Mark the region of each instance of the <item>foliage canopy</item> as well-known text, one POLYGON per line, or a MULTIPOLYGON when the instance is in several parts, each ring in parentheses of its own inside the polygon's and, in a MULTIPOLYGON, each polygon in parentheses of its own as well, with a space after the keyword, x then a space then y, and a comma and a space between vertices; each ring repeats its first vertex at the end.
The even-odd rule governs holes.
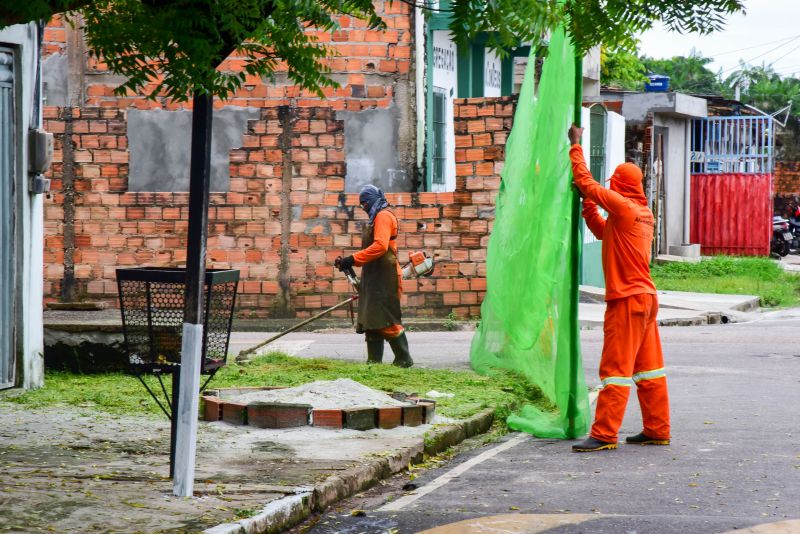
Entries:
POLYGON ((706 66, 714 60, 694 53, 687 56, 677 56, 670 59, 664 59, 642 58, 643 65, 650 72, 669 76, 671 88, 678 91, 701 94, 718 94, 724 89, 716 74, 706 66))
MULTIPOLYGON (((0 6, 0 26, 35 20, 47 20, 55 13, 70 12, 83 16, 90 52, 103 59, 112 71, 127 78, 118 92, 148 93, 149 97, 166 96, 177 101, 187 100, 193 93, 208 93, 225 98, 241 86, 247 75, 270 77, 284 65, 292 82, 301 87, 319 93, 323 87, 334 85, 323 60, 331 52, 306 29, 329 31, 338 29, 338 18, 344 15, 365 21, 367 28, 382 29, 385 25, 371 0, 27 0, 23 2, 3 2, 0 6), (243 72, 225 72, 218 67, 232 52, 245 59, 243 72)), ((489 35, 489 46, 503 50, 525 42, 538 42, 543 32, 562 24, 566 25, 578 50, 585 51, 600 43, 631 49, 635 43, 634 35, 660 22, 677 31, 707 33, 722 27, 726 15, 743 9, 743 0, 609 0, 601 3, 595 0, 440 0, 434 8, 450 14, 450 28, 457 41, 468 41, 483 31, 489 35)), ((413 5, 417 1, 427 9, 434 5, 424 0, 393 0, 413 5)))

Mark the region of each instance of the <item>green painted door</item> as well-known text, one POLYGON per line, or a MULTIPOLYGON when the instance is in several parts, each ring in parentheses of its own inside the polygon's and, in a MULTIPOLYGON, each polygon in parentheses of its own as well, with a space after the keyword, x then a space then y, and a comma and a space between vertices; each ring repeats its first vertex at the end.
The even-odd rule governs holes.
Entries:
MULTIPOLYGON (((589 164, 592 175, 601 185, 605 184, 606 122, 606 109, 600 105, 594 105, 590 111, 590 142, 589 151, 590 159, 589 164)), ((604 287, 601 252, 603 244, 592 235, 589 229, 584 227, 584 240, 582 260, 582 284, 598 287, 604 287)))
POLYGON ((2 268, 0 272, 0 389, 13 387, 15 383, 15 317, 14 310, 16 290, 15 284, 14 225, 14 197, 15 155, 14 85, 15 77, 13 52, 9 49, 0 48, 0 264, 2 268))

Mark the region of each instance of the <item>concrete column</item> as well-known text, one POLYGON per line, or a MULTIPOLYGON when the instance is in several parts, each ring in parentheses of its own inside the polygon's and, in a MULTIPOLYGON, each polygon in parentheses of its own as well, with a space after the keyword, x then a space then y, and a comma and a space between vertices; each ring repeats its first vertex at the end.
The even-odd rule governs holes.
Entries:
POLYGON ((180 374, 180 391, 177 406, 173 403, 173 417, 177 417, 177 421, 175 449, 175 469, 173 479, 173 493, 177 496, 188 497, 193 495, 198 414, 198 397, 200 374, 200 368, 203 334, 203 324, 184 323, 182 334, 182 354, 180 374))

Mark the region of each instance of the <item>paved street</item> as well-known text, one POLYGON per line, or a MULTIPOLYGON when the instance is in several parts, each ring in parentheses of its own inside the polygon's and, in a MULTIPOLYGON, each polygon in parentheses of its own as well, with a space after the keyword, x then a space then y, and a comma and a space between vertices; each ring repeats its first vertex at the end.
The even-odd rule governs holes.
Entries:
MULTIPOLYGON (((800 322, 793 311, 779 313, 750 324, 662 328, 672 406, 673 444, 668 447, 621 446, 617 451, 580 455, 569 452, 570 442, 540 440, 516 433, 505 436, 502 441, 462 454, 441 468, 428 471, 412 482, 417 489, 403 491, 407 475, 344 503, 307 525, 312 533, 383 532, 410 533, 471 519, 473 525, 458 524, 435 532, 628 532, 651 533, 721 532, 764 524, 800 519, 800 446, 798 439, 800 392, 800 348, 796 343, 800 322), (350 516, 353 509, 364 509, 366 513, 350 516)), ((421 365, 465 367, 470 333, 411 333, 413 355, 421 365)), ((327 356, 357 359, 361 350, 356 336, 299 334, 289 341, 307 344, 293 352, 301 356, 327 356)), ((595 387, 601 331, 582 331, 587 382, 595 387)), ((640 431, 638 406, 633 395, 622 430, 622 436, 640 431)), ((763 532, 800 532, 800 522, 763 526, 763 532)))

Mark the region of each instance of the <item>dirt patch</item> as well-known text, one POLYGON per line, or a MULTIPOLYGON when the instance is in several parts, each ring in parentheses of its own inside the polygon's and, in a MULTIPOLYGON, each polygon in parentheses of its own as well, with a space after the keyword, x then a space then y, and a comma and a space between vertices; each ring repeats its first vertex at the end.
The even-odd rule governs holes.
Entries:
POLYGON ((0 486, 3 490, 0 500, 2 523, 0 530, 15 532, 45 531, 68 532, 195 532, 260 511, 266 503, 294 492, 297 486, 315 482, 320 473, 329 473, 345 464, 328 461, 299 466, 290 447, 273 444, 243 450, 236 445, 242 431, 226 425, 204 425, 199 431, 195 497, 186 499, 173 496, 169 472, 169 427, 167 421, 144 418, 114 418, 107 416, 82 414, 70 408, 29 411, 0 402, 0 416, 4 422, 0 435, 0 486))
POLYGON ((252 391, 237 395, 232 395, 226 398, 240 403, 261 402, 271 402, 309 404, 315 409, 340 409, 358 407, 408 406, 410 403, 398 401, 386 393, 376 390, 350 379, 339 379, 330 381, 317 381, 290 388, 252 391))

